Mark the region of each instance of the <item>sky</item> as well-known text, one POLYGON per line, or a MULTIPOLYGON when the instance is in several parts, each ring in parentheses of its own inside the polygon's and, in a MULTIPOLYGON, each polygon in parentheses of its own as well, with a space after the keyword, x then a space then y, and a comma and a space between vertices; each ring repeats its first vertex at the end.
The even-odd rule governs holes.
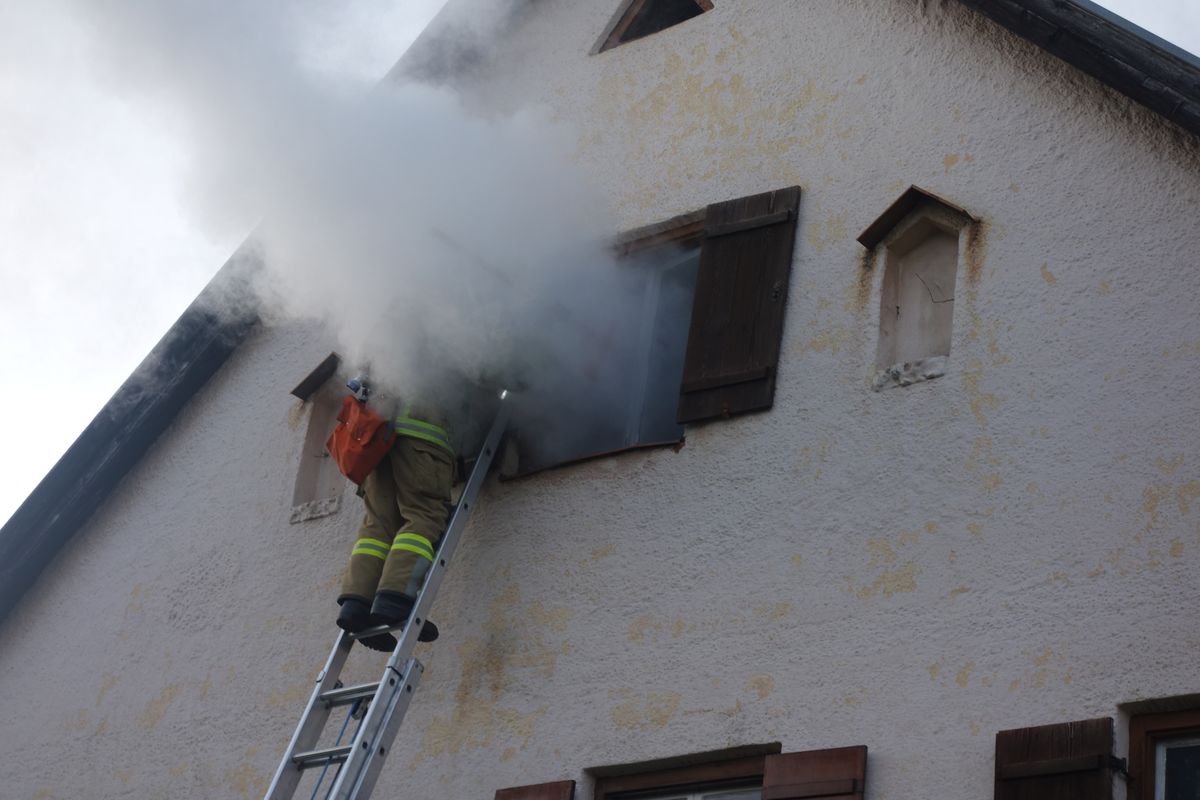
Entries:
MULTIPOLYGON (((0 0, 0 187, 0 356, 6 369, 0 375, 0 417, 10 425, 0 457, 0 522, 6 521, 258 221, 231 213, 217 225, 200 223, 187 187, 188 168, 196 159, 168 113, 147 108, 95 69, 89 54, 87 36, 67 3, 0 0), (21 424, 34 411, 38 428, 21 424)), ((443 4, 444 0, 351 0, 335 4, 308 3, 305 28, 298 33, 302 55, 313 69, 339 81, 375 82, 384 75, 443 4)), ((1200 52, 1200 3, 1195 0, 1112 0, 1102 5, 1191 52, 1200 52)))

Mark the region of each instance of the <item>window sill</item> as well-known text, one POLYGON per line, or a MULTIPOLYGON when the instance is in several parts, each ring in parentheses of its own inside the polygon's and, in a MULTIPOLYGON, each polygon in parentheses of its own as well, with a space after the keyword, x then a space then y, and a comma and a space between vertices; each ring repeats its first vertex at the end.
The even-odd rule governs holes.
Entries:
POLYGON ((906 362, 893 365, 876 373, 873 383, 873 387, 877 392, 887 388, 902 387, 934 379, 945 375, 948 360, 948 356, 935 356, 911 362, 906 362))
POLYGON ((339 510, 341 502, 341 496, 337 495, 332 497, 305 503, 293 507, 288 522, 294 524, 331 515, 339 510))

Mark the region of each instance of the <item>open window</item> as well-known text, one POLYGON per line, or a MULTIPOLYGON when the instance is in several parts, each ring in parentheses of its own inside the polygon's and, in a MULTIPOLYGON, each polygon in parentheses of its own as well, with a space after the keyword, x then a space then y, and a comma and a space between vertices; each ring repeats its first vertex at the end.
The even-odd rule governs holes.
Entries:
POLYGON ((686 21, 712 9, 712 0, 626 0, 625 7, 616 15, 595 51, 602 52, 617 46, 658 32, 686 21))
POLYGON ((859 237, 859 242, 874 253, 881 249, 884 273, 881 293, 875 388, 906 386, 945 375, 951 349, 957 280, 970 226, 974 221, 964 210, 920 188, 911 187, 859 237))
POLYGON ((346 483, 324 445, 334 427, 344 391, 329 380, 336 372, 340 359, 336 353, 331 353, 290 392, 300 400, 308 411, 308 422, 293 493, 290 523, 297 523, 333 514, 339 509, 341 496, 346 483))
MULTIPOLYGON (((623 269, 629 270, 638 308, 632 323, 606 333, 602 381, 617 384, 604 422, 579 432, 567 445, 556 439, 554 450, 536 450, 518 434, 516 463, 507 465, 505 477, 525 475, 550 467, 630 449, 677 444, 683 440, 685 425, 772 407, 800 197, 798 186, 713 204, 704 210, 629 233, 617 247, 623 269)), ((578 402, 596 406, 595 386, 579 386, 578 402)))

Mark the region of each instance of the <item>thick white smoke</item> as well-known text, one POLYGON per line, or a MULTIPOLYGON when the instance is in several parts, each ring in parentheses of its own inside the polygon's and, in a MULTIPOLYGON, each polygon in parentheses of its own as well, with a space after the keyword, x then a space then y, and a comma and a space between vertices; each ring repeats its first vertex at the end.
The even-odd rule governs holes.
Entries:
POLYGON ((252 239, 265 267, 257 284, 271 316, 315 318, 325 322, 350 361, 370 364, 372 377, 394 392, 437 397, 447 371, 484 384, 520 384, 527 437, 538 419, 545 437, 581 434, 624 412, 622 373, 635 316, 641 312, 639 279, 613 261, 608 249, 613 229, 603 203, 570 157, 575 138, 535 108, 488 119, 471 112, 447 89, 395 81, 380 85, 331 77, 300 58, 299 37, 313 34, 311 6, 293 1, 169 0, 162 2, 68 0, 94 30, 98 65, 192 144, 192 204, 205 224, 219 226, 261 219, 252 239), (546 410, 572 404, 573 420, 546 410))

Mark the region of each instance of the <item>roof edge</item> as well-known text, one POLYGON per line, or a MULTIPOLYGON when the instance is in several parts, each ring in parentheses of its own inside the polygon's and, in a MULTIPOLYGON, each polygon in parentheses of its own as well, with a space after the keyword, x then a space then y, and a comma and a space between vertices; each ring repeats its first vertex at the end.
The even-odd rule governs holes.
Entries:
POLYGON ((0 530, 0 621, 6 617, 62 548, 78 532, 208 380, 215 374, 258 322, 258 308, 248 285, 259 263, 245 247, 231 257, 29 495, 0 530))
POLYGON ((1131 98, 1193 134, 1200 135, 1200 58, 1162 39, 1088 0, 959 0, 962 4, 979 12, 1059 58, 1131 98))

